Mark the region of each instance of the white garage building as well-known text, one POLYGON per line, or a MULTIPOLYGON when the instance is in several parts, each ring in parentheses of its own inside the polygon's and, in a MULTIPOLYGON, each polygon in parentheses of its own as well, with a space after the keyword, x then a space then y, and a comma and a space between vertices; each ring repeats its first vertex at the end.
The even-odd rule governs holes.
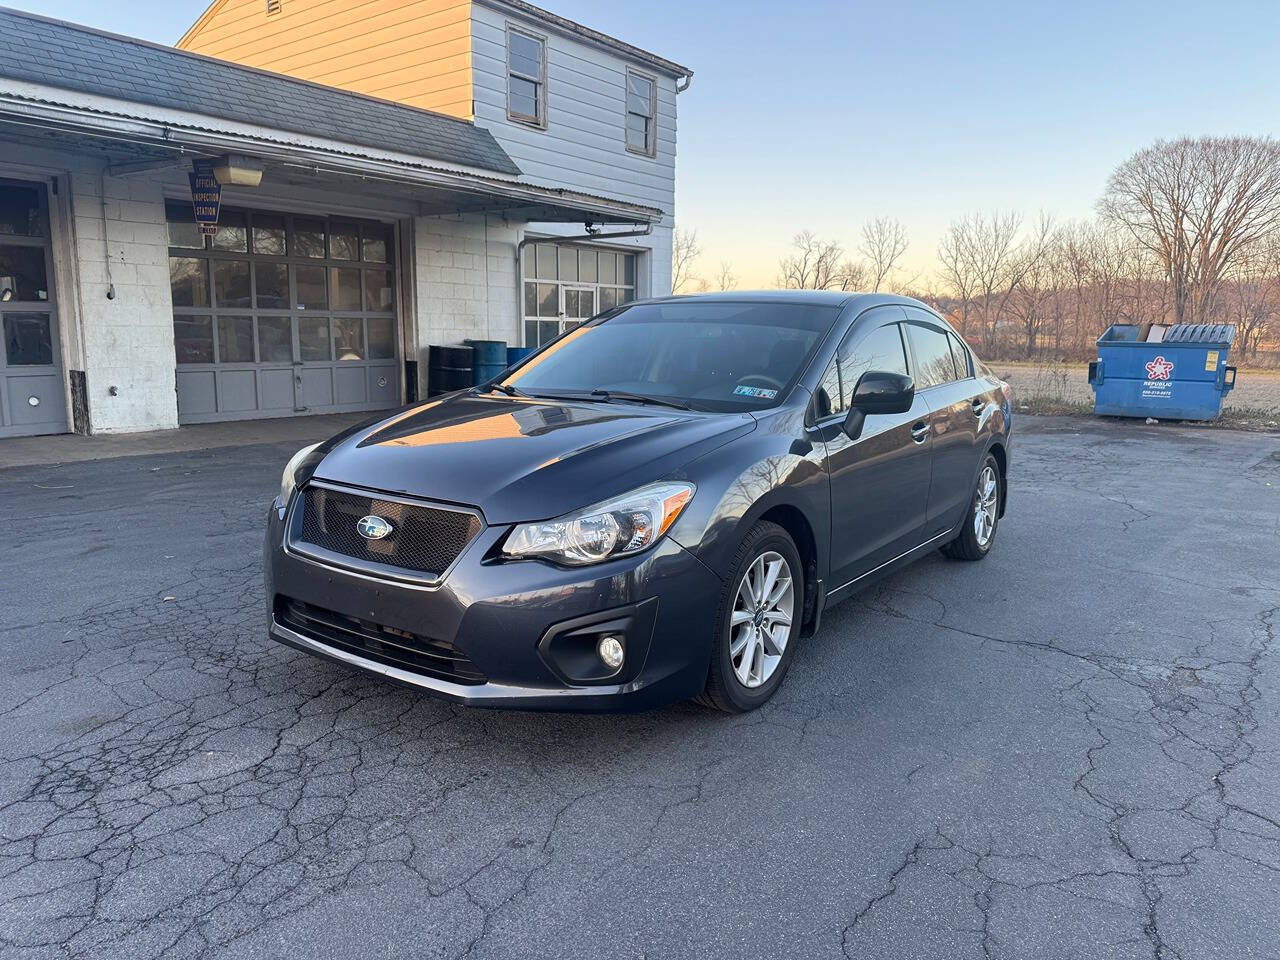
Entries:
MULTIPOLYGON (((551 16, 538 26, 557 37, 547 55, 581 44, 617 74, 600 73, 601 95, 617 100, 618 164, 598 160, 590 182, 618 188, 588 192, 577 177, 557 184, 522 130, 513 128, 507 150, 501 122, 476 123, 15 11, 0 10, 0 387, 0 437, 64 432, 97 433, 172 428, 184 423, 387 408, 426 396, 426 345, 479 337, 535 346, 577 320, 619 301, 670 292, 676 86, 690 71, 639 50, 570 29, 551 16), (645 187, 658 202, 636 202, 626 146, 626 79, 638 63, 655 79, 652 166, 645 187), (223 182, 217 232, 206 236, 195 223, 190 176, 194 160, 211 160, 223 182)), ((536 18, 539 11, 521 4, 521 17, 536 18)))

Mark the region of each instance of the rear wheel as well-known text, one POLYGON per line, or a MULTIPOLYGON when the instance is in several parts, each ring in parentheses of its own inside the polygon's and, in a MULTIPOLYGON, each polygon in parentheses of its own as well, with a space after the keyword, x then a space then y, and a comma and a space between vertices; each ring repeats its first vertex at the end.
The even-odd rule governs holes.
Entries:
POLYGON ((736 554, 732 572, 722 589, 711 661, 705 692, 697 699, 707 705, 731 713, 750 711, 765 703, 779 687, 790 663, 803 616, 803 570, 795 544, 784 528, 769 522, 760 522, 751 529, 736 554))
POLYGON ((970 561, 980 560, 987 555, 993 545, 999 522, 1000 490, 1000 478, 999 467, 994 457, 988 454, 979 472, 970 507, 958 537, 941 549, 947 557, 970 561))

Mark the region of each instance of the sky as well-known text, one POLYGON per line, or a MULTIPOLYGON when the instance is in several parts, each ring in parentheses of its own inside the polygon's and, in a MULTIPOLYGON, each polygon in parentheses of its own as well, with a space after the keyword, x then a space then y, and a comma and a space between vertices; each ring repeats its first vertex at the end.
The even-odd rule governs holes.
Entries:
MULTIPOLYGON (((679 226, 696 231, 702 255, 694 271, 712 277, 726 260, 744 287, 770 285, 795 233, 805 229, 853 249, 866 219, 895 216, 908 231, 907 269, 927 279, 934 267, 937 244, 950 221, 973 212, 1016 210, 1030 220, 1042 210, 1062 219, 1090 217, 1112 168, 1156 138, 1211 134, 1272 134, 1280 117, 1279 69, 1280 3, 1158 1, 873 2, 709 0, 539 0, 550 10, 689 66, 696 76, 678 101, 677 218, 679 226)), ((9 5, 163 43, 173 43, 205 8, 205 0, 0 0, 9 5)))

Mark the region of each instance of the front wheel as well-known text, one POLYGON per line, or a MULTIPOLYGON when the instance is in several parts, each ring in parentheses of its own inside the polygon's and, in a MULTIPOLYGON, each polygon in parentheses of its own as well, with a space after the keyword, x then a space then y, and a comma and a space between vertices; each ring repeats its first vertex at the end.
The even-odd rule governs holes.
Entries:
POLYGON ((733 714, 758 708, 770 698, 781 683, 792 658, 803 615, 803 570, 796 546, 784 528, 764 520, 753 527, 737 551, 731 574, 722 589, 710 667, 705 691, 698 699, 704 704, 733 714))
POLYGON ((988 453, 979 472, 970 507, 958 537, 941 549, 947 557, 969 561, 980 560, 987 555, 993 545, 999 523, 1000 481, 999 467, 994 457, 988 453))

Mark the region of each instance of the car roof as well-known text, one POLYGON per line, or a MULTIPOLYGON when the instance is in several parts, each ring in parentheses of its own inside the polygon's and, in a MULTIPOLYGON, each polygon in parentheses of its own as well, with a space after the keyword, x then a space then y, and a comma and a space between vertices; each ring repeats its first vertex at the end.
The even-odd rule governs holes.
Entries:
POLYGON ((683 295, 655 298, 637 302, 660 303, 695 303, 699 302, 720 303, 801 303, 842 307, 851 306, 859 311, 874 306, 886 304, 896 304, 920 307, 933 312, 927 305, 913 298, 899 295, 848 291, 814 290, 778 290, 736 291, 683 295))

